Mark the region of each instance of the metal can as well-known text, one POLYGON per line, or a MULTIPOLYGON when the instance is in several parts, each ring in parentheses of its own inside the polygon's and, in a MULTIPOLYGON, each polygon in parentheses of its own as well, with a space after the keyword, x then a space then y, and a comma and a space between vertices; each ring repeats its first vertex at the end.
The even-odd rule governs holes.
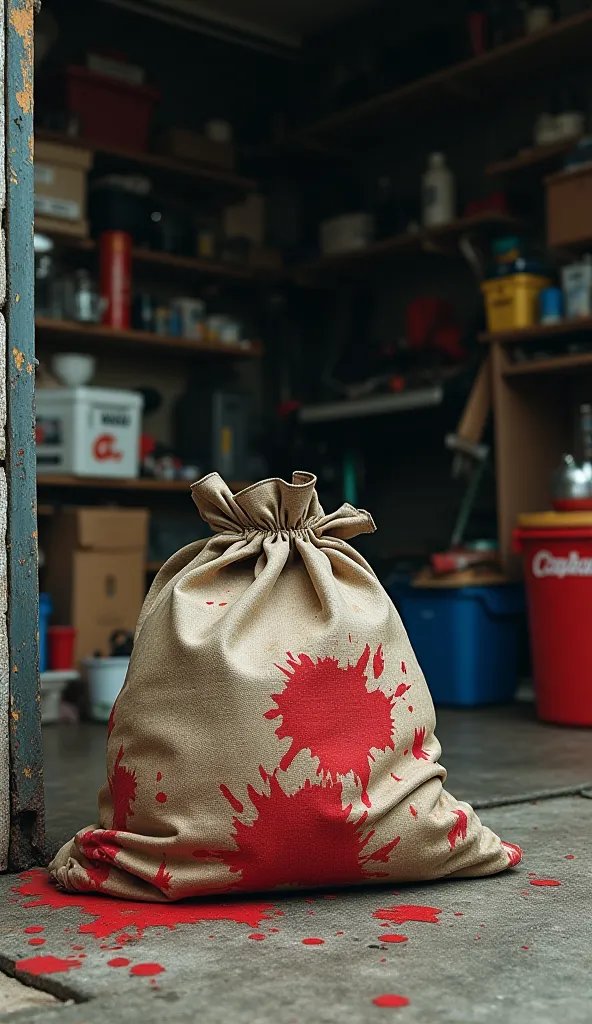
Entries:
POLYGON ((131 235, 122 231, 108 231, 102 233, 99 239, 100 261, 100 293, 104 303, 102 318, 103 324, 116 329, 126 330, 130 328, 131 318, 131 258, 132 242, 131 235))

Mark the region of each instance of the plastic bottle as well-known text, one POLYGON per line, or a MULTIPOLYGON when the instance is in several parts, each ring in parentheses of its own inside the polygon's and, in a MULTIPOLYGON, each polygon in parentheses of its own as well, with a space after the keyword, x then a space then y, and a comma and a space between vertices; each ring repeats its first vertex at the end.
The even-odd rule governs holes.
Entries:
POLYGON ((428 165, 422 180, 422 217, 424 227, 446 224, 455 218, 455 187, 454 176, 447 166, 444 154, 435 151, 428 158, 428 165))

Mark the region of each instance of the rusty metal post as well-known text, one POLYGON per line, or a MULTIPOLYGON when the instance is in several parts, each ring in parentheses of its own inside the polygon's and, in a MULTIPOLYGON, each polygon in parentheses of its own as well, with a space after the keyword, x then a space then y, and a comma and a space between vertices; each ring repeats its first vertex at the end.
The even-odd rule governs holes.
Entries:
POLYGON ((5 80, 6 205, 6 264, 7 388, 6 471, 8 492, 7 553, 8 585, 8 626, 10 697, 10 827, 9 868, 17 871, 41 860, 44 849, 44 802, 38 666, 38 605, 36 476, 34 415, 35 350, 34 333, 34 260, 33 237, 34 194, 33 141, 33 32, 34 0, 4 0, 6 43, 5 80))

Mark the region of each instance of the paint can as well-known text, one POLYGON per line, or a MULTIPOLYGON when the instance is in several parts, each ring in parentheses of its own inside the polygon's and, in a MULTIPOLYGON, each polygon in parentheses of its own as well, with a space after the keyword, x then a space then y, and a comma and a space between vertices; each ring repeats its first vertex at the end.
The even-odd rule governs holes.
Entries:
POLYGON ((131 322, 131 258, 132 242, 131 235, 122 231, 108 231, 101 233, 99 240, 100 260, 100 294, 103 301, 102 323, 114 329, 129 330, 131 322))
POLYGON ((96 721, 104 722, 108 721, 111 710, 122 688, 130 661, 130 657, 96 657, 83 659, 82 664, 88 681, 91 717, 96 721))

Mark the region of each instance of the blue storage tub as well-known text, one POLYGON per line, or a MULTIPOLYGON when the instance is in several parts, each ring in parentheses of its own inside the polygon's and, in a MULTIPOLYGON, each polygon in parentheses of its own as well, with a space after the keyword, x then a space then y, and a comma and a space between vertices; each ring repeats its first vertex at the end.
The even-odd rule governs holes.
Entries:
POLYGON ((482 705, 512 702, 516 688, 520 630, 525 621, 525 600, 522 583, 456 588, 409 588, 401 599, 401 614, 412 645, 425 676, 435 704, 471 707, 482 705))
POLYGON ((49 624, 49 620, 53 611, 53 606, 51 596, 46 593, 39 593, 39 671, 44 673, 48 668, 48 651, 47 632, 49 624))

